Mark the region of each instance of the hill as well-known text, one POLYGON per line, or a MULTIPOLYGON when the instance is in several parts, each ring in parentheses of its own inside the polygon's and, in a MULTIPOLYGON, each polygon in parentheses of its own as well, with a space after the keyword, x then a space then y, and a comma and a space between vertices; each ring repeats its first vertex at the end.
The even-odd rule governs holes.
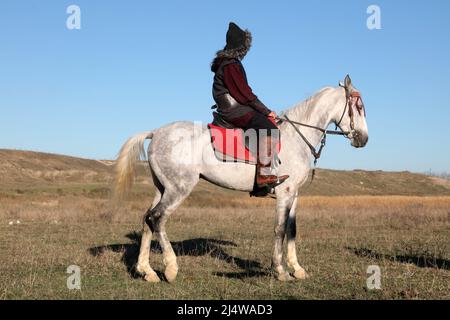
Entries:
POLYGON ((107 182, 111 180, 113 169, 112 162, 105 162, 53 154, 37 152, 0 149, 0 171, 1 181, 0 185, 2 188, 9 187, 24 187, 39 184, 66 183, 82 183, 107 182))
MULTIPOLYGON (((100 185, 107 187, 113 179, 114 161, 108 160, 102 161, 38 152, 0 149, 0 174, 1 178, 0 189, 7 190, 77 186, 100 185)), ((303 194, 316 195, 421 195, 450 195, 450 180, 444 179, 408 172, 366 171, 362 170, 346 171, 318 169, 313 183, 302 188, 303 194)), ((140 166, 137 180, 138 184, 149 184, 150 180, 144 161, 140 166)), ((222 189, 202 181, 197 188, 196 192, 216 192, 222 189)))

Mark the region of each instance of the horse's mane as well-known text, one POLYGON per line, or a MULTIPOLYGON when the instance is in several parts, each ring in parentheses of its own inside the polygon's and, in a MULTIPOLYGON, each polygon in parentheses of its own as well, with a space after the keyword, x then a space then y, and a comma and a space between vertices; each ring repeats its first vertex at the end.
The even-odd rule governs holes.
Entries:
POLYGON ((298 103, 292 107, 282 112, 280 116, 286 115, 293 119, 302 119, 302 121, 309 121, 313 112, 314 106, 316 106, 318 102, 329 90, 334 89, 333 87, 324 87, 303 101, 298 103))

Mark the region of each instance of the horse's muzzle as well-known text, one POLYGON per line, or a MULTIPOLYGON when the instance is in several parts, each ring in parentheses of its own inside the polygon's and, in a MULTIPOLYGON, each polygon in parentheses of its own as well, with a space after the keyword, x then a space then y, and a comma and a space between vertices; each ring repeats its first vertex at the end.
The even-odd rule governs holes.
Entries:
POLYGON ((353 147, 360 148, 365 147, 368 141, 368 136, 367 134, 357 131, 355 132, 354 132, 352 137, 351 140, 351 144, 353 147))

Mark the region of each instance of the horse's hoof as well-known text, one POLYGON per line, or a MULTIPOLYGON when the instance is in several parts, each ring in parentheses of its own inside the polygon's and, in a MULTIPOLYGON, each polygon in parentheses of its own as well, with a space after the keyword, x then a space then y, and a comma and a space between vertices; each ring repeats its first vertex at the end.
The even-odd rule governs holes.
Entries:
POLYGON ((149 267, 138 264, 136 267, 137 274, 138 272, 140 275, 144 275, 148 272, 145 271, 149 269, 149 267))
POLYGON ((294 277, 297 279, 301 279, 301 280, 309 278, 309 276, 303 268, 299 269, 294 272, 294 277))
POLYGON ((161 281, 157 274, 154 272, 152 273, 147 274, 144 276, 144 280, 148 282, 155 283, 157 283, 161 281))
POLYGON ((164 273, 166 280, 170 283, 172 283, 176 279, 178 271, 178 268, 166 268, 165 272, 164 273))
POLYGON ((292 281, 295 279, 289 275, 290 274, 286 272, 282 274, 279 274, 278 276, 278 280, 284 282, 292 281))

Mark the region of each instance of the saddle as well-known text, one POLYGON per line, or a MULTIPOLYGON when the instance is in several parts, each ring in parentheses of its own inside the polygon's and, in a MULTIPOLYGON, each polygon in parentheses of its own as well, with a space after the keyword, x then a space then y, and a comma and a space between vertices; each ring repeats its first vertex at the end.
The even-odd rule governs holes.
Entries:
MULTIPOLYGON (((212 146, 216 157, 219 161, 228 162, 239 162, 252 165, 256 165, 257 161, 257 150, 250 149, 247 139, 245 139, 245 134, 244 130, 233 125, 222 118, 219 113, 213 111, 213 121, 208 126, 210 133, 212 146)), ((258 187, 255 181, 254 189, 250 192, 250 196, 263 197, 273 194, 274 191, 272 187, 258 187)), ((281 147, 280 143, 278 143, 277 148, 279 153, 281 147)))
MULTIPOLYGON (((208 124, 208 126, 210 132, 212 145, 217 159, 224 162, 242 162, 254 165, 257 163, 257 153, 256 146, 249 147, 249 142, 246 138, 243 129, 237 127, 223 119, 218 112, 213 112, 213 122, 208 124)), ((281 144, 277 143, 277 151, 280 152, 281 144)), ((212 109, 217 106, 213 106, 212 109)))
MULTIPOLYGON (((232 124, 223 119, 218 112, 213 112, 213 119, 212 124, 218 127, 220 127, 228 129, 235 129, 236 127, 232 124)), ((213 108, 217 107, 215 106, 211 107, 213 108)))
POLYGON ((217 159, 224 162, 241 162, 256 165, 256 155, 257 150, 250 150, 244 138, 244 130, 233 126, 227 123, 222 123, 219 121, 214 121, 208 125, 211 137, 211 141, 214 152, 217 159))

